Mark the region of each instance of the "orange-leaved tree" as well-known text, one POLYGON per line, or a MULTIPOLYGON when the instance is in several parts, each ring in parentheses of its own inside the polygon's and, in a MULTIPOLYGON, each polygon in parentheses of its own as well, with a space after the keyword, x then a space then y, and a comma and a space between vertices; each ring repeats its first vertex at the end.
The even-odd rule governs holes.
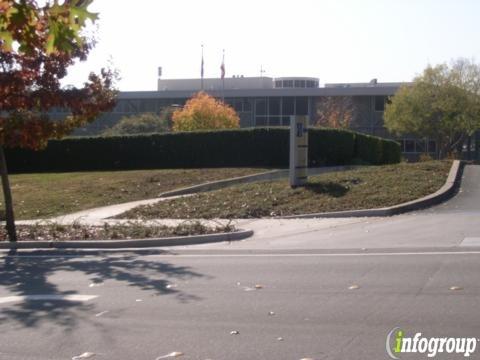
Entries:
POLYGON ((317 118, 316 125, 319 126, 337 128, 348 128, 354 116, 354 106, 352 98, 347 96, 330 96, 322 98, 317 104, 317 118))
POLYGON ((173 123, 172 127, 173 131, 192 131, 199 130, 222 129, 238 128, 240 120, 237 114, 233 108, 219 100, 218 100, 204 92, 199 92, 189 99, 183 108, 174 112, 172 119, 173 123))
POLYGON ((42 1, 42 4, 34 0, 0 0, 0 167, 5 205, 6 227, 10 241, 16 241, 16 235, 12 200, 4 152, 4 148, 16 147, 35 150, 44 148, 49 138, 60 138, 68 134, 76 128, 94 120, 102 112, 110 110, 115 104, 116 91, 113 87, 114 71, 102 69, 100 74, 91 73, 82 88, 71 87, 63 88, 60 82, 67 74, 68 68, 76 62, 85 60, 95 41, 86 36, 84 30, 89 21, 93 22, 97 19, 97 15, 88 11, 88 7, 93 0, 42 1), (53 108, 67 109, 69 115, 63 120, 51 120, 48 115, 48 111, 53 108))

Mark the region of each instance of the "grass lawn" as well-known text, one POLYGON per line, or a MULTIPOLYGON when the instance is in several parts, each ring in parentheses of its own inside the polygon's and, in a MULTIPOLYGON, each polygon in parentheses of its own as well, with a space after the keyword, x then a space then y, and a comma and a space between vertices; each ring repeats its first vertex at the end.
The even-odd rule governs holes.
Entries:
MULTIPOLYGON (((16 219, 31 219, 46 218, 70 213, 91 208, 156 197, 162 192, 215 180, 223 179, 262 172, 269 169, 235 168, 215 168, 217 169, 155 170, 101 172, 53 173, 11 175, 10 179, 16 219)), ((3 193, 0 198, 3 207, 3 193)))
POLYGON ((432 193, 439 189, 444 183, 451 167, 451 161, 431 161, 416 163, 404 163, 393 165, 363 167, 357 170, 333 173, 310 177, 308 187, 291 189, 287 180, 239 185, 211 192, 198 194, 188 197, 166 201, 154 205, 138 207, 118 217, 150 219, 161 218, 182 218, 186 219, 199 218, 252 218, 274 216, 282 216, 298 214, 372 208, 389 206, 412 200, 432 193))

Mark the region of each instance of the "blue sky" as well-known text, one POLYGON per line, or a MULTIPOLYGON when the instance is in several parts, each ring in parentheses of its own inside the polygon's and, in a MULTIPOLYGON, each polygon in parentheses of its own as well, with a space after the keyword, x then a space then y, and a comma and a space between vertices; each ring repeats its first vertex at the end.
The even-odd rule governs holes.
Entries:
POLYGON ((222 52, 225 48, 226 75, 259 76, 261 65, 266 71, 264 76, 311 76, 320 78, 321 84, 328 82, 361 82, 376 78, 380 81, 409 81, 429 64, 443 63, 459 57, 473 58, 480 63, 480 0, 305 0, 287 1, 244 0, 240 1, 222 0, 137 0, 133 1, 96 0, 90 9, 100 13, 97 34, 98 43, 87 62, 74 66, 65 83, 80 84, 90 71, 107 65, 110 59, 121 74, 120 90, 156 90, 157 66, 163 66, 163 78, 194 78, 200 76, 201 43, 205 46, 205 77, 219 77, 222 52))

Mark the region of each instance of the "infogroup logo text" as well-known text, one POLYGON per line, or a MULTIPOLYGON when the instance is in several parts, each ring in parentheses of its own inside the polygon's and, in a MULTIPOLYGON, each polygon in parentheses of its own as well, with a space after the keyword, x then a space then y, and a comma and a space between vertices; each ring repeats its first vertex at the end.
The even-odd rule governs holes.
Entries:
POLYGON ((400 359, 400 355, 403 353, 409 353, 426 354, 427 358, 432 358, 441 353, 456 354, 463 355, 463 357, 468 357, 475 352, 479 339, 473 337, 469 338, 439 337, 432 337, 430 338, 422 337, 422 333, 418 332, 412 337, 406 337, 404 331, 398 327, 395 327, 388 333, 386 341, 386 350, 389 356, 393 359, 400 359))

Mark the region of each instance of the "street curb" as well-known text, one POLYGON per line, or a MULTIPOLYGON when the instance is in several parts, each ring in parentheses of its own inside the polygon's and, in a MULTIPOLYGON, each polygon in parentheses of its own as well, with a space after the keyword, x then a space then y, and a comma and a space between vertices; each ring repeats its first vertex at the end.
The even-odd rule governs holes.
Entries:
POLYGON ((391 216, 411 211, 418 210, 438 204, 448 199, 454 195, 460 183, 464 162, 458 160, 454 160, 446 181, 442 187, 434 193, 421 198, 393 206, 381 208, 346 211, 331 212, 304 214, 279 217, 273 217, 280 219, 324 218, 362 217, 382 217, 391 216))
MULTIPOLYGON (((165 192, 159 194, 158 198, 164 198, 174 196, 185 195, 216 190, 230 186, 240 184, 244 184, 258 181, 269 180, 275 180, 289 177, 289 169, 280 169, 257 174, 249 175, 227 179, 214 181, 187 187, 165 192)), ((309 175, 316 175, 331 172, 351 170, 359 166, 351 166, 334 166, 314 168, 309 168, 308 171, 309 175)))
POLYGON ((113 240, 79 241, 22 241, 14 243, 8 242, 0 242, 0 249, 113 249, 134 248, 157 247, 165 247, 185 245, 191 245, 220 242, 229 241, 236 241, 245 239, 253 235, 254 230, 239 230, 231 233, 225 233, 211 234, 187 236, 149 239, 127 240, 113 240))

